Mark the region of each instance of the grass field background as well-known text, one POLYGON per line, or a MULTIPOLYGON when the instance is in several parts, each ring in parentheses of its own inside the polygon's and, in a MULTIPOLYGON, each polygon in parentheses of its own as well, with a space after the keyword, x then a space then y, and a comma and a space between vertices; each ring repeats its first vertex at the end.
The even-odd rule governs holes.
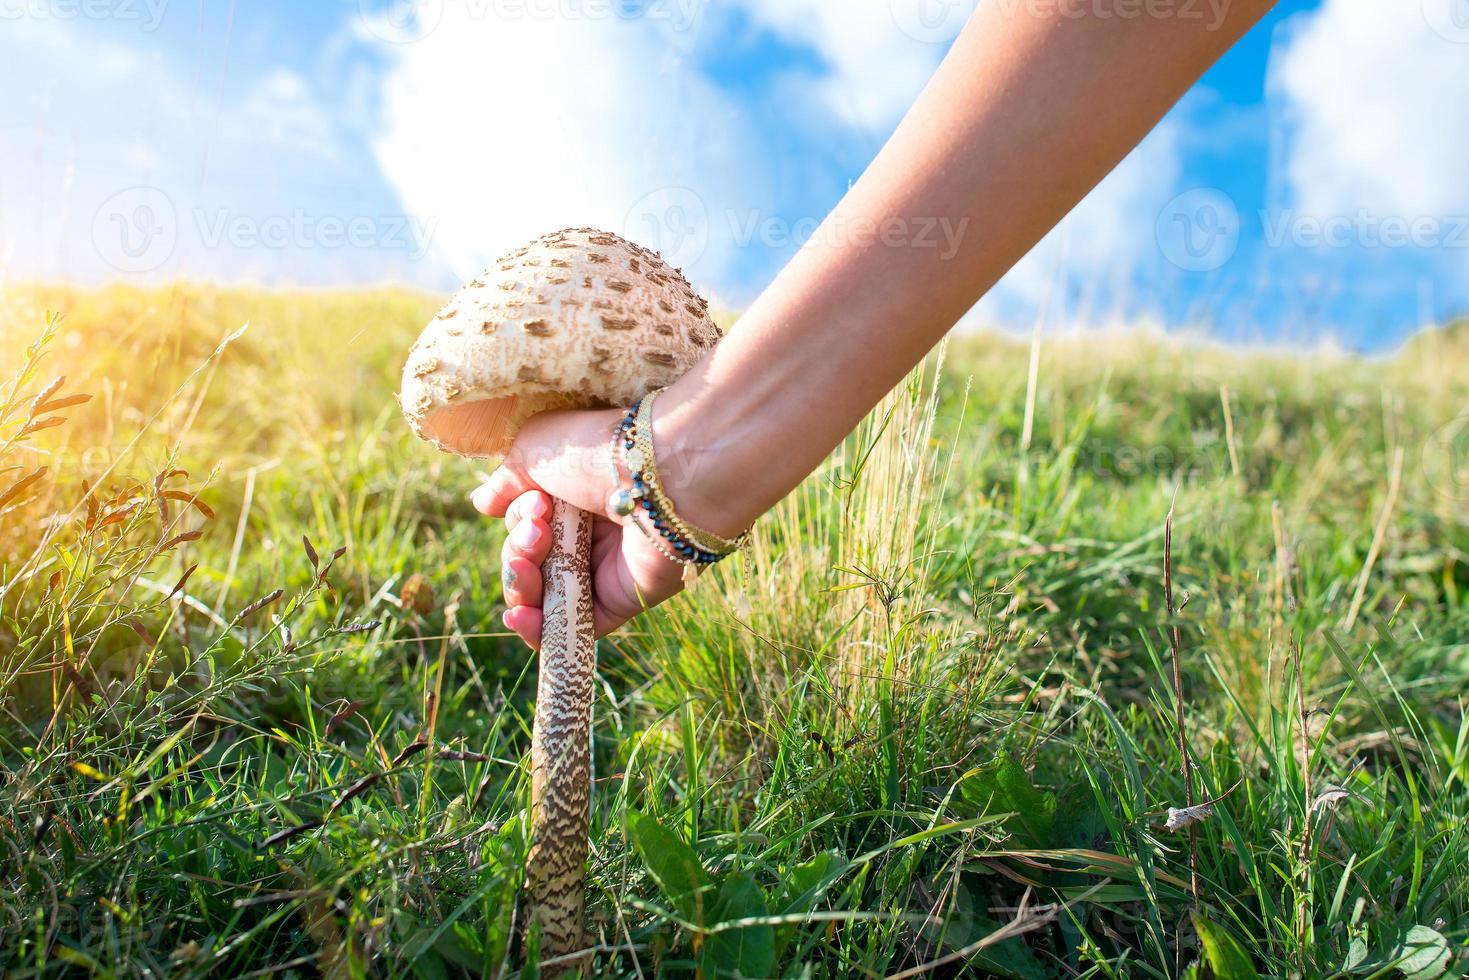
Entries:
MULTIPOLYGON (((888 399, 816 476, 760 523, 750 554, 601 644, 589 916, 599 946, 590 973, 604 975, 1139 977, 1460 976, 1469 971, 1469 332, 1438 329, 1387 358, 1233 352, 1138 331, 1025 344, 980 335, 956 339, 888 399)), ((513 975, 526 957, 517 939, 534 661, 500 626, 499 526, 474 514, 466 498, 483 469, 415 443, 393 401, 402 357, 437 300, 404 292, 266 293, 187 286, 146 291, 6 289, 0 300, 0 971, 16 976, 513 975)))

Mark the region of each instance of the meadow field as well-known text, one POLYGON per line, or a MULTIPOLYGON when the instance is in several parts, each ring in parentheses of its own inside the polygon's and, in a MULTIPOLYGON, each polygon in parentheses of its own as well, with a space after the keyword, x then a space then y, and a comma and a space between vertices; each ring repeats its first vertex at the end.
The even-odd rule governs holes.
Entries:
MULTIPOLYGON (((811 977, 1437 977, 1469 974, 1469 329, 1425 332, 1390 357, 1232 351, 1142 331, 1060 337, 1037 346, 987 335, 956 338, 888 399, 816 476, 760 523, 748 555, 601 644, 588 909, 596 976, 811 977)), ((0 971, 9 976, 531 976, 539 967, 518 938, 535 660, 500 626, 499 529, 468 504, 483 465, 439 455, 410 436, 394 400, 402 357, 439 300, 410 292, 274 293, 184 286, 94 291, 8 287, 0 296, 0 971)))

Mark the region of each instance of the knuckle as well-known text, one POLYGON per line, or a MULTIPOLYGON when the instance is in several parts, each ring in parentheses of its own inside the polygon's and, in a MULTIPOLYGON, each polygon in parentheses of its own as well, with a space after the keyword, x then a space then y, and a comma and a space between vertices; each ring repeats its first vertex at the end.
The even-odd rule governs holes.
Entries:
POLYGON ((529 481, 529 455, 523 447, 518 444, 510 449, 502 460, 500 468, 514 482, 523 484, 529 481))

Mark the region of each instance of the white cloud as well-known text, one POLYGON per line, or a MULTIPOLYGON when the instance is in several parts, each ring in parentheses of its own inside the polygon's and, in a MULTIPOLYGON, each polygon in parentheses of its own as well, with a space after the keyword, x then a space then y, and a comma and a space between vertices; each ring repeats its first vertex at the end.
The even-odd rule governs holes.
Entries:
POLYGON ((423 269, 402 270, 416 243, 382 249, 342 243, 349 234, 372 245, 394 233, 382 205, 392 203, 379 186, 375 202, 360 192, 364 183, 355 171, 329 170, 345 157, 335 114, 324 105, 320 90, 295 70, 269 64, 243 69, 240 93, 182 77, 150 35, 140 40, 121 27, 51 18, 8 20, 0 37, 0 119, 0 272, 14 278, 66 279, 86 283, 118 278, 156 280, 178 277, 291 284, 407 278, 423 269), (359 222, 338 235, 338 225, 359 222), (359 225, 373 223, 364 238, 359 225))
MULTIPOLYGON (((505 6, 422 2, 420 19, 365 25, 358 37, 378 42, 398 29, 401 43, 381 46, 391 61, 383 83, 383 121, 374 145, 380 165, 410 211, 437 221, 436 243, 461 278, 472 275, 502 252, 553 227, 584 223, 609 227, 691 262, 691 274, 702 284, 745 294, 763 284, 740 281, 733 251, 749 240, 748 221, 730 216, 772 215, 771 187, 783 179, 781 164, 761 144, 774 120, 744 118, 737 96, 721 90, 698 69, 697 57, 721 37, 680 31, 653 17, 504 17, 505 6), (679 238, 679 226, 695 228, 695 234, 679 238)), ((937 4, 938 18, 924 19, 925 0, 738 0, 753 26, 815 53, 822 68, 783 87, 790 97, 776 104, 790 119, 813 120, 837 139, 889 131, 913 102, 974 5, 965 0, 937 4)), ((1059 260, 1067 281, 1084 285, 1124 283, 1154 247, 1152 218, 1174 192, 1179 165, 1174 130, 1164 129, 1134 154, 1001 282, 986 310, 1025 322, 1051 287, 1059 260)), ((795 222, 814 202, 806 200, 776 217, 795 222)), ((818 139, 805 152, 821 152, 818 139)))
POLYGON ((1469 130, 1458 107, 1469 90, 1469 27, 1457 31, 1447 9, 1462 0, 1326 0, 1318 11, 1300 15, 1288 24, 1274 53, 1270 98, 1277 100, 1289 129, 1284 171, 1293 204, 1318 217, 1355 214, 1365 208, 1381 217, 1417 218, 1469 214, 1469 130))
POLYGON ((742 0, 743 9, 759 24, 789 43, 799 44, 818 54, 825 72, 812 83, 808 96, 847 124, 885 133, 891 130, 929 79, 945 50, 944 45, 956 35, 973 4, 968 0, 817 0, 742 0))
MULTIPOLYGON (((894 127, 928 81, 947 48, 976 8, 976 0, 851 0, 838 4, 822 0, 742 0, 743 7, 756 22, 787 41, 815 51, 825 71, 818 79, 804 82, 805 98, 848 127, 885 136, 894 127)), ((1164 123, 999 282, 965 323, 1029 324, 1031 318, 1057 292, 1101 293, 1120 303, 1139 267, 1157 259, 1154 218, 1176 192, 1180 168, 1179 123, 1164 123)))
POLYGON ((766 206, 766 172, 757 133, 734 102, 690 64, 686 53, 692 37, 672 21, 651 17, 595 16, 506 16, 504 5, 449 4, 434 10, 433 29, 412 42, 384 48, 391 59, 382 87, 382 120, 373 144, 378 163, 408 209, 437 222, 436 246, 460 276, 470 276, 508 249, 556 227, 587 224, 621 232, 665 253, 699 280, 722 282, 734 252, 733 231, 722 217, 729 209, 766 206))
POLYGON ((301 75, 294 71, 278 67, 269 72, 252 86, 233 115, 232 126, 241 132, 252 134, 252 138, 274 146, 288 147, 317 156, 328 162, 339 162, 338 148, 333 138, 332 126, 325 111, 301 75))
MULTIPOLYGON (((68 24, 11 24, 0 38, 0 84, 15 94, 0 105, 0 247, 23 274, 93 280, 118 275, 183 276, 290 283, 395 278, 444 285, 441 265, 405 265, 403 256, 422 245, 420 233, 395 253, 319 246, 320 219, 391 218, 390 211, 409 211, 458 279, 473 275, 504 250, 553 227, 584 223, 606 226, 666 252, 705 288, 748 299, 788 246, 751 233, 764 218, 798 228, 819 219, 841 185, 876 147, 912 102, 973 6, 972 0, 732 0, 749 25, 811 52, 818 67, 791 74, 770 99, 715 82, 704 62, 732 24, 702 0, 649 0, 642 16, 614 13, 625 5, 563 0, 420 0, 421 22, 356 19, 307 64, 233 63, 234 89, 176 74, 157 46, 117 43, 68 24), (159 265, 116 253, 170 219, 176 244, 159 265), (244 219, 244 241, 230 231, 234 219, 244 219), (279 232, 285 245, 259 244, 279 232)), ((1063 237, 1066 273, 1077 282, 1128 272, 1151 231, 1139 215, 1171 187, 1178 164, 1171 139, 1154 139, 1148 152, 1131 159, 999 286, 998 298, 1024 310, 1049 290, 1063 237)))

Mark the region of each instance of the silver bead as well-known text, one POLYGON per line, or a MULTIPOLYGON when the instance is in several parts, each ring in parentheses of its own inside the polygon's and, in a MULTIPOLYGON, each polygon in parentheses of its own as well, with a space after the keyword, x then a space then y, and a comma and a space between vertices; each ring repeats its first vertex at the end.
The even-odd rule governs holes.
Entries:
POLYGON ((626 488, 619 488, 610 495, 608 505, 610 512, 620 517, 626 517, 633 513, 635 506, 633 495, 626 488))

